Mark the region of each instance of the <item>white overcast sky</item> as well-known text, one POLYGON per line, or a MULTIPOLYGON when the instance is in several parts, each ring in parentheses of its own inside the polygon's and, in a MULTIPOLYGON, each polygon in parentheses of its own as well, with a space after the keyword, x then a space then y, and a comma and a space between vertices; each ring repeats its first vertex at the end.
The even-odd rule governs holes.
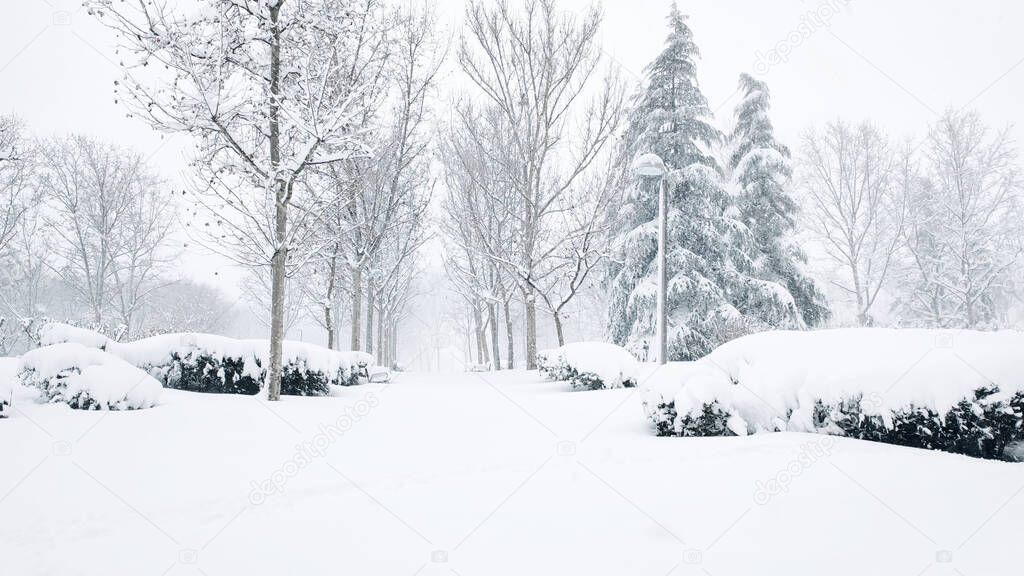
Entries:
MULTIPOLYGON (((992 125, 1024 124, 1024 3, 1019 0, 849 0, 680 0, 702 52, 699 79, 723 126, 731 114, 738 73, 755 70, 758 52, 766 53, 782 42, 793 48, 787 62, 772 66, 764 76, 773 91, 776 129, 791 146, 804 129, 839 117, 851 120, 870 118, 894 136, 920 135, 937 113, 948 107, 972 106, 992 125), (808 13, 815 11, 836 12, 824 26, 799 27, 808 13)), ((5 0, 4 16, 0 22, 0 113, 17 113, 35 133, 43 136, 80 132, 135 147, 171 182, 177 182, 183 163, 183 137, 165 141, 140 122, 128 118, 112 97, 113 81, 120 76, 110 34, 91 20, 77 0, 5 0)), ((604 50, 622 66, 625 78, 635 77, 660 50, 666 34, 665 19, 671 0, 605 0, 604 50)), ((236 274, 216 258, 193 255, 189 272, 204 281, 217 282, 233 293, 236 274)), ((457 35, 463 0, 439 0, 443 18, 457 35)), ((589 1, 561 0, 564 10, 582 10, 589 1)), ((1024 133, 1019 125, 1013 131, 1019 141, 1024 133)))

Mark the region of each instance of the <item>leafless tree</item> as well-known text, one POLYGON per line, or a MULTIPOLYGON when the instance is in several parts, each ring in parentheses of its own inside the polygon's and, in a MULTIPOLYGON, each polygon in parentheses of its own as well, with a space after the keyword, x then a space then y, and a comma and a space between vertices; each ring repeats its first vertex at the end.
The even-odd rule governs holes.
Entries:
POLYGON ((23 123, 13 116, 0 116, 0 254, 3 254, 8 243, 16 231, 19 221, 31 205, 32 181, 36 161, 35 146, 26 138, 23 123))
POLYGON ((501 168, 516 199, 505 207, 515 224, 515 253, 502 263, 514 278, 526 310, 526 366, 536 368, 536 309, 538 273, 557 249, 551 245, 559 235, 550 233, 567 193, 590 168, 619 125, 622 107, 622 87, 613 73, 605 76, 594 90, 590 89, 601 59, 598 37, 602 17, 596 8, 579 18, 558 11, 553 0, 527 0, 517 7, 505 0, 494 2, 469 1, 466 11, 466 30, 458 50, 458 62, 480 96, 500 115, 508 131, 508 154, 495 169, 501 168))
POLYGON ((1024 245, 1020 232, 1021 184, 1016 167, 1016 152, 1007 129, 992 134, 976 113, 949 111, 931 128, 927 141, 923 169, 908 166, 904 180, 910 207, 904 242, 913 276, 904 298, 904 314, 929 326, 971 328, 997 327, 1003 325, 1001 301, 1012 291, 1011 269, 1019 263, 1024 245))
POLYGON ((121 337, 129 337, 136 325, 135 314, 146 301, 151 291, 159 286, 159 273, 166 260, 167 239, 174 219, 169 196, 159 178, 152 173, 138 154, 82 136, 49 141, 44 147, 39 189, 45 194, 49 228, 55 240, 53 248, 59 259, 51 264, 63 281, 74 290, 89 313, 89 321, 99 328, 117 321, 121 337))
POLYGON ((197 191, 197 200, 216 221, 211 245, 220 247, 244 264, 271 267, 271 324, 268 399, 279 400, 286 282, 289 266, 298 268, 315 249, 303 252, 302 243, 309 234, 308 215, 322 213, 327 202, 322 189, 309 186, 304 177, 314 167, 332 164, 365 152, 352 128, 360 112, 358 97, 364 87, 349 83, 349 65, 358 58, 358 13, 365 5, 352 0, 279 0, 272 2, 201 0, 199 9, 172 8, 166 0, 154 0, 138 3, 89 0, 86 7, 119 35, 127 73, 117 92, 135 114, 162 132, 187 132, 195 137, 197 157, 194 166, 203 184, 197 191))
POLYGON ((391 105, 381 106, 379 113, 364 118, 368 133, 374 135, 375 148, 372 160, 354 160, 331 172, 335 189, 348 191, 342 213, 345 231, 349 271, 351 303, 351 349, 373 351, 374 309, 372 304, 377 298, 376 275, 367 269, 378 257, 378 253, 397 231, 409 225, 401 219, 420 216, 417 210, 408 208, 416 205, 429 186, 426 167, 430 139, 427 131, 430 114, 429 104, 446 51, 438 36, 437 19, 433 7, 429 5, 421 9, 400 10, 389 16, 391 41, 386 49, 387 63, 382 69, 386 79, 382 85, 391 105))
POLYGON ((853 299, 856 305, 858 323, 869 326, 873 321, 872 310, 895 265, 906 214, 906 205, 895 180, 895 160, 886 137, 868 122, 854 127, 838 120, 826 126, 823 131, 810 131, 804 135, 800 171, 800 185, 808 201, 807 218, 811 228, 820 239, 829 258, 843 270, 844 279, 834 280, 833 284, 853 299))
POLYGON ((594 273, 605 261, 610 251, 610 236, 608 213, 613 201, 618 197, 617 183, 614 164, 607 162, 608 170, 583 179, 560 200, 563 225, 560 230, 562 240, 552 243, 556 248, 538 273, 538 290, 552 317, 559 346, 566 344, 563 323, 565 309, 587 286, 594 273))

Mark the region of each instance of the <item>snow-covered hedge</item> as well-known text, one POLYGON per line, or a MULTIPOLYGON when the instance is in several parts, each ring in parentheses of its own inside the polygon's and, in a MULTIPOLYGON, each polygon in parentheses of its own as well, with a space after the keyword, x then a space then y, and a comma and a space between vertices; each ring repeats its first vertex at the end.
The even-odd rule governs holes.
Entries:
POLYGON ((583 342, 569 344, 557 349, 538 352, 538 370, 550 380, 568 382, 573 390, 593 390, 636 387, 639 365, 634 357, 625 349, 612 344, 596 342, 583 342))
MULTIPOLYGON (((265 340, 239 340, 207 334, 167 334, 123 344, 113 342, 107 346, 108 350, 131 363, 150 372, 162 380, 167 387, 200 392, 256 394, 264 382, 269 366, 269 343, 265 340)), ((329 385, 356 385, 366 366, 373 363, 373 356, 358 352, 340 352, 309 344, 285 341, 283 345, 282 393, 287 395, 316 396, 329 395, 329 385)))
MULTIPOLYGON (((153 375, 167 387, 189 391, 256 395, 264 381, 269 367, 269 343, 265 340, 239 340, 217 335, 190 333, 159 335, 128 343, 118 343, 90 330, 54 323, 41 328, 41 343, 73 342, 102 349, 153 375)), ((287 395, 327 396, 331 385, 357 385, 361 376, 365 377, 365 367, 373 364, 373 356, 365 353, 337 351, 306 343, 284 341, 283 346, 282 393, 287 395)))
POLYGON ((780 430, 822 433, 991 458, 1002 458, 1007 445, 1024 439, 1024 371, 1018 358, 1024 347, 1024 333, 931 330, 846 329, 805 332, 768 332, 744 337, 724 345, 697 362, 672 365, 652 376, 645 398, 645 409, 660 435, 689 436, 737 435, 780 430))
POLYGON ((162 391, 162 386, 152 376, 119 358, 101 350, 74 343, 63 343, 42 347, 26 353, 21 359, 19 377, 23 385, 38 388, 43 399, 51 403, 62 402, 76 409, 101 410, 126 410, 146 408, 155 405, 162 391))
POLYGON ((88 329, 55 322, 43 324, 39 331, 39 346, 46 346, 63 343, 75 343, 92 348, 104 349, 111 340, 98 332, 88 329))

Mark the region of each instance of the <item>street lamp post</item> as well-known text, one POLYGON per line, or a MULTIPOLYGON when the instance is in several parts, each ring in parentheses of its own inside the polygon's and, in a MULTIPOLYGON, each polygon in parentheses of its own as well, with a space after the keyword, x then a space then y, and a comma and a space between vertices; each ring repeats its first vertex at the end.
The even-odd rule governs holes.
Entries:
POLYGON ((668 170, 663 160, 655 154, 649 153, 637 157, 632 166, 634 171, 640 176, 659 178, 658 227, 658 273, 656 322, 657 338, 657 351, 658 363, 664 365, 667 361, 667 316, 666 307, 667 285, 667 224, 668 170))

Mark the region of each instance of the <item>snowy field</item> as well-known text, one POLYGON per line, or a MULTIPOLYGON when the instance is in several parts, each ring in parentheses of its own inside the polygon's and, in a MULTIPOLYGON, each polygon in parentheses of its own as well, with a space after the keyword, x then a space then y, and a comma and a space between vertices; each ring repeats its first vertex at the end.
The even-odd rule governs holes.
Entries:
POLYGON ((569 393, 563 384, 543 382, 533 372, 495 374, 401 374, 391 383, 346 388, 329 399, 288 397, 274 405, 246 396, 206 395, 167 389, 154 409, 125 412, 76 412, 65 406, 18 402, 11 417, 0 422, 0 574, 190 575, 351 574, 491 576, 502 574, 679 575, 746 576, 751 574, 984 576, 1020 573, 1018 544, 1024 537, 1024 466, 818 435, 779 433, 737 438, 656 438, 643 416, 638 388, 569 393))

